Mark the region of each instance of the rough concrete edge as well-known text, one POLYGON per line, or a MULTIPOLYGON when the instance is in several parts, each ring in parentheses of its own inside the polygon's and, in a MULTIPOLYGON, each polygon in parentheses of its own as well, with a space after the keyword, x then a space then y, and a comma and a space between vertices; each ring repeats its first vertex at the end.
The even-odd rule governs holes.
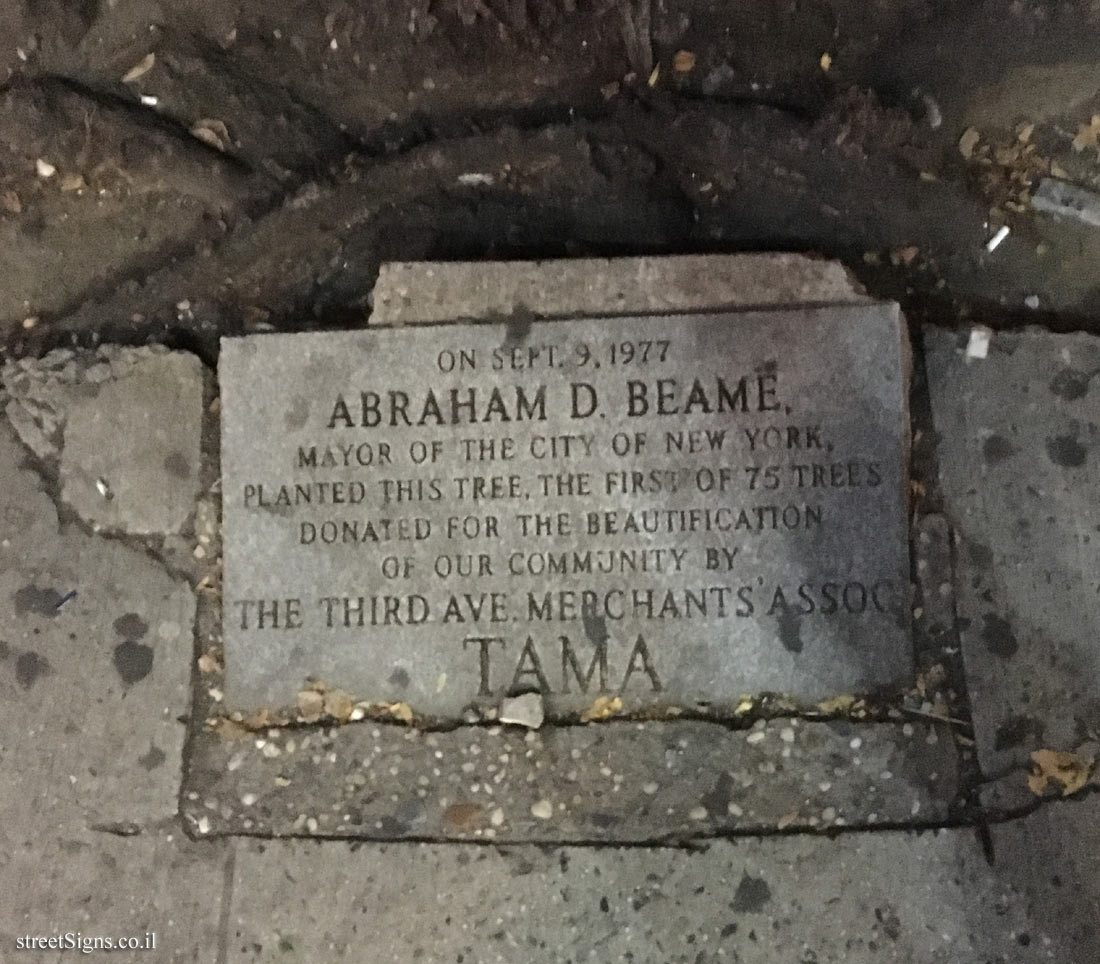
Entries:
POLYGON ((852 273, 839 262, 804 254, 757 253, 726 255, 700 255, 486 262, 387 262, 381 265, 372 296, 373 311, 368 326, 427 324, 448 321, 485 321, 524 310, 539 318, 561 318, 584 314, 589 316, 757 309, 792 305, 874 303, 852 273), (623 281, 644 279, 635 301, 622 292, 618 298, 591 280, 611 274, 623 281), (467 289, 467 305, 448 308, 448 291, 467 289), (685 297, 670 300, 655 297, 660 290, 678 288, 685 297), (775 285, 775 272, 783 273, 783 285, 775 285), (738 298, 739 291, 764 293, 738 298), (696 284, 698 289, 687 291, 684 287, 696 284))

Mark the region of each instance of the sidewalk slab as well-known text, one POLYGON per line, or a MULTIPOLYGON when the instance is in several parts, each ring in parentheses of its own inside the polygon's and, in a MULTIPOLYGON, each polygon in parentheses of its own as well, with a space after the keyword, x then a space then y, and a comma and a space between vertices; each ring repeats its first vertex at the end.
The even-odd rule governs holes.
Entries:
POLYGON ((202 408, 202 365, 194 355, 176 352, 143 359, 124 377, 108 380, 94 395, 79 400, 68 413, 60 467, 62 498, 93 526, 139 534, 178 532, 192 514, 199 489, 199 461, 202 408))
POLYGON ((957 791, 955 746, 946 727, 919 720, 912 724, 863 724, 774 719, 739 730, 707 722, 613 722, 601 725, 550 727, 526 733, 519 727, 463 727, 447 732, 425 733, 391 724, 357 723, 329 730, 273 730, 231 743, 205 739, 187 782, 182 809, 193 833, 336 837, 379 840, 410 839, 638 843, 687 841, 732 833, 766 833, 781 829, 827 829, 844 826, 937 824, 950 818, 957 791))
POLYGON ((9 423, 21 440, 47 468, 57 472, 64 502, 94 529, 143 535, 178 533, 191 516, 199 487, 203 370, 196 356, 159 347, 131 348, 105 344, 96 350, 57 349, 40 358, 7 362, 0 370, 0 401, 9 423))
POLYGON ((980 763, 987 778, 1027 765, 1029 751, 1042 747, 1071 751, 1100 731, 1100 463, 1100 395, 1094 378, 1100 370, 1100 339, 1084 335, 1059 335, 1036 331, 994 334, 986 357, 967 357, 968 334, 927 328, 924 338, 946 513, 958 536, 957 567, 958 616, 980 763))
POLYGON ((71 525, 60 527, 55 509, 34 473, 20 467, 25 454, 6 426, 0 425, 0 597, 8 603, 1 608, 0 723, 9 765, 18 765, 25 778, 0 784, 0 807, 8 816, 8 830, 24 819, 37 828, 48 813, 57 824, 140 826, 171 817, 176 811, 185 718, 188 711, 194 600, 187 584, 169 576, 151 557, 120 542, 92 536, 71 525))
POLYGON ((232 873, 232 843, 192 843, 175 827, 126 838, 102 832, 74 831, 13 845, 4 840, 2 869, 7 880, 24 882, 18 886, 8 885, 0 912, 0 944, 4 961, 25 961, 41 964, 102 960, 118 964, 192 964, 218 961, 222 939, 223 906, 227 875, 232 873), (155 933, 155 949, 82 952, 77 949, 16 951, 16 940, 29 936, 49 937, 70 934, 88 938, 144 937, 155 933))
POLYGON ((8 778, 0 782, 0 866, 8 883, 0 911, 0 958, 57 962, 72 959, 74 950, 15 952, 17 938, 26 936, 143 937, 146 932, 157 933, 157 951, 112 952, 111 961, 214 961, 228 848, 190 843, 176 821, 191 662, 194 602, 188 585, 170 576, 147 552, 62 524, 38 474, 24 467, 27 453, 0 419, 0 596, 6 603, 0 610, 0 733, 8 778))
MULTIPOLYGON (((957 964, 961 962, 1092 964, 1095 960, 1095 888, 1067 874, 1058 885, 1049 873, 1013 863, 1020 855, 1011 848, 1033 832, 1017 823, 996 832, 1005 852, 991 867, 972 831, 846 833, 834 838, 799 835, 713 843, 699 850, 557 848, 396 845, 361 848, 338 843, 242 841, 235 868, 228 964, 256 964, 276 958, 287 963, 361 961, 366 947, 373 962, 445 961, 490 962, 632 961, 636 964, 709 962, 840 964, 957 964), (1065 901, 1059 917, 1046 916, 1047 900, 1065 901)), ((1048 818, 1070 833, 1064 819, 1097 821, 1094 803, 1087 812, 1053 807, 1048 818)))

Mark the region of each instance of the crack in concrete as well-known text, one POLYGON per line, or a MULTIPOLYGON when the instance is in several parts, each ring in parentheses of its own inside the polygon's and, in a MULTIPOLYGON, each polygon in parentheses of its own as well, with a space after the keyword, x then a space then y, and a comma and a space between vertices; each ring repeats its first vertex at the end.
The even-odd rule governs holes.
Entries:
POLYGON ((234 893, 236 858, 236 846, 230 840, 223 870, 222 891, 220 901, 217 934, 216 964, 227 964, 229 957, 230 928, 232 921, 232 909, 234 897, 234 893))

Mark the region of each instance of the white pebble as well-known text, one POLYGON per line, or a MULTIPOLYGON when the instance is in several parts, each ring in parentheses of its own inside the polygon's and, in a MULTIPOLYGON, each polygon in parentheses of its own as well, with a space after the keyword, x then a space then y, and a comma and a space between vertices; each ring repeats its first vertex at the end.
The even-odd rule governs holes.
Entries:
POLYGON ((550 801, 546 799, 541 799, 531 806, 531 814, 538 819, 543 820, 548 820, 552 818, 553 814, 553 807, 550 801))

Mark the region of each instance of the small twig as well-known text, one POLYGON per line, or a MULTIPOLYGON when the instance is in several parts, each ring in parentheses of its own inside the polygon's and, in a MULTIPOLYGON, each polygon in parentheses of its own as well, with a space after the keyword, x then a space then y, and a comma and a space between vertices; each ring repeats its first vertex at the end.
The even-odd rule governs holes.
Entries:
POLYGON ((965 721, 954 718, 942 716, 936 714, 910 708, 906 707, 899 707, 902 712, 941 722, 949 723, 958 726, 971 730, 973 729, 972 725, 965 721))

